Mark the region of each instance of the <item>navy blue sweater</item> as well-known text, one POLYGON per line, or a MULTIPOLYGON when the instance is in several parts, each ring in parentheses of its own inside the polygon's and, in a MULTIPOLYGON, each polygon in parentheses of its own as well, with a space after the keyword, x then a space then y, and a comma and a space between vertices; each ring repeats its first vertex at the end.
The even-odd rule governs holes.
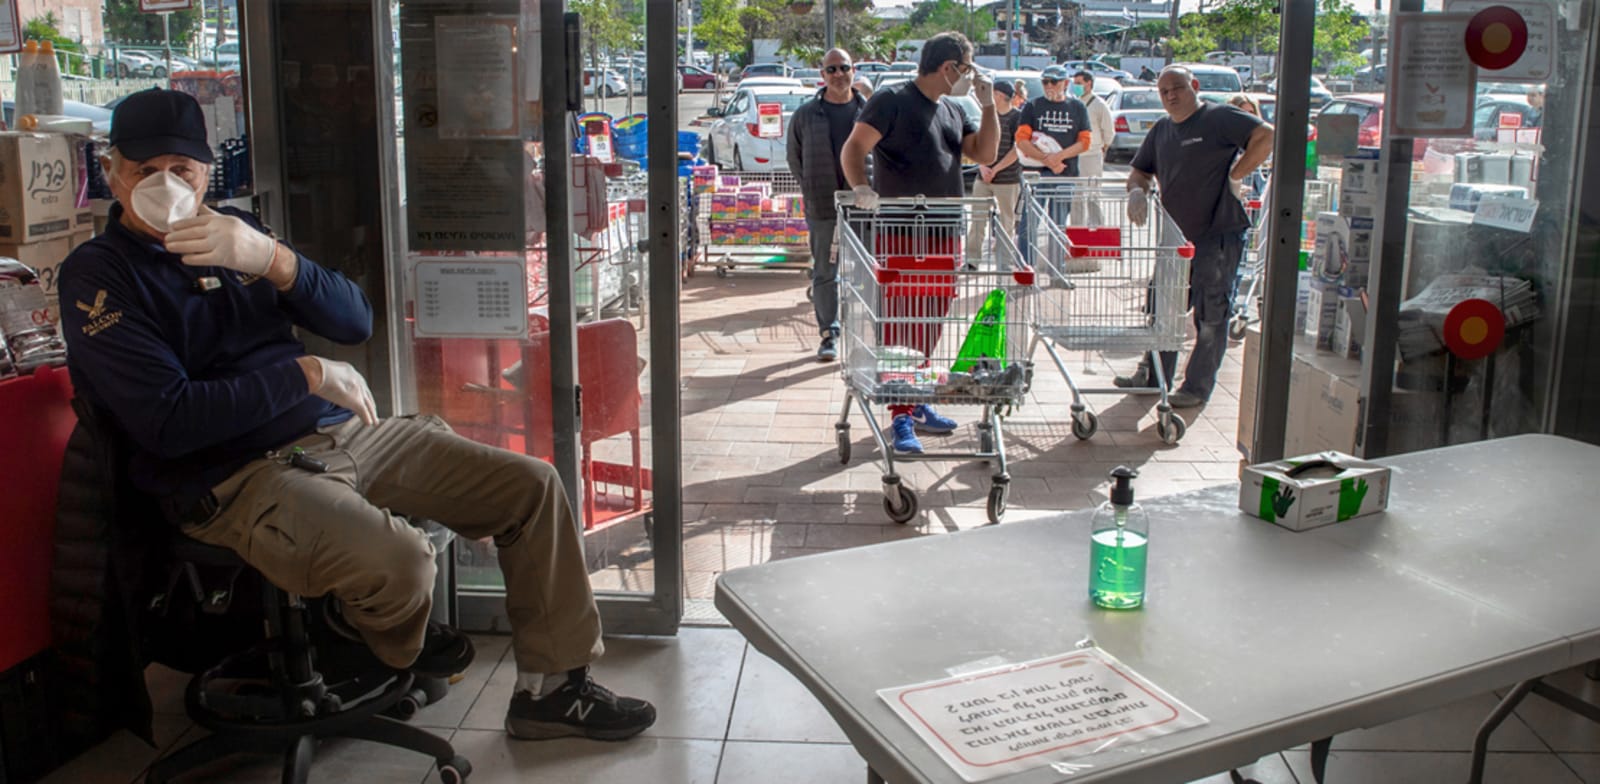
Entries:
MULTIPOLYGON (((69 349, 69 371, 77 394, 108 411, 136 444, 131 468, 134 484, 152 495, 199 495, 264 453, 312 433, 319 426, 345 421, 352 413, 308 393, 305 377, 295 359, 307 353, 292 331, 295 325, 341 344, 358 344, 371 337, 372 309, 363 292, 349 279, 300 256, 297 277, 289 292, 279 292, 269 280, 217 267, 188 267, 160 245, 121 226, 122 205, 113 206, 107 231, 74 250, 61 267, 58 282, 63 332, 69 349), (204 275, 220 280, 221 287, 203 292, 199 282, 204 275)), ((222 208, 260 230, 266 231, 249 213, 222 208)))

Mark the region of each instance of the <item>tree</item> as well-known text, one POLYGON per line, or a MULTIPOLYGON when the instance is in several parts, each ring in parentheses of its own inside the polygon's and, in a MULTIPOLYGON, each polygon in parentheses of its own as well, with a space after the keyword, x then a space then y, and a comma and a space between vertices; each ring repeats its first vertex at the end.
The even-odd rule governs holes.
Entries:
POLYGON ((909 17, 910 37, 926 39, 943 32, 952 31, 961 32, 974 41, 984 40, 997 26, 994 15, 988 11, 979 11, 969 14, 966 3, 955 0, 928 0, 915 6, 909 17))
MULTIPOLYGON (((107 40, 126 45, 157 46, 163 44, 163 22, 160 14, 139 11, 138 0, 106 0, 103 16, 103 23, 107 40)), ((201 10, 197 7, 186 10, 171 12, 170 21, 171 42, 174 49, 187 48, 201 29, 201 10)))
POLYGON ((76 58, 72 54, 81 52, 81 45, 61 34, 57 28, 58 21, 53 12, 46 12, 45 16, 32 18, 24 26, 23 35, 25 40, 50 41, 55 51, 59 52, 58 56, 65 64, 61 71, 67 73, 87 73, 87 66, 80 53, 76 58))
POLYGON ((598 55, 601 50, 611 51, 628 46, 632 40, 635 32, 626 15, 615 0, 569 0, 569 10, 579 14, 583 20, 581 32, 590 54, 591 66, 598 69, 598 55))
MULTIPOLYGON (((739 11, 734 0, 701 0, 701 18, 695 29, 695 35, 713 59, 713 73, 721 73, 722 57, 744 50, 747 41, 744 27, 740 24, 739 11)), ((717 105, 721 103, 720 84, 714 82, 716 91, 714 98, 717 105)))
POLYGON ((1320 0, 1314 33, 1314 66, 1328 73, 1343 76, 1353 75, 1358 67, 1365 63, 1359 52, 1361 42, 1367 38, 1369 33, 1367 24, 1346 0, 1320 0))
POLYGON ((1177 33, 1169 38, 1167 44, 1171 57, 1180 61, 1197 61, 1202 59, 1206 53, 1214 50, 1217 44, 1216 35, 1213 28, 1212 20, 1209 16, 1191 12, 1183 17, 1177 33))

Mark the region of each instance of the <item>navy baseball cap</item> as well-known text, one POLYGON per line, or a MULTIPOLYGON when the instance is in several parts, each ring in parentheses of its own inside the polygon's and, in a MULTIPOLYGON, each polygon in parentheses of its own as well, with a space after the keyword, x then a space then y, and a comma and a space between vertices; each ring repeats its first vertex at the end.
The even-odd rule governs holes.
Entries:
POLYGON ((213 163, 213 153, 207 140, 206 121, 199 105, 194 97, 180 91, 153 88, 128 95, 113 111, 109 141, 125 158, 135 161, 144 161, 164 154, 178 154, 206 164, 213 163))
POLYGON ((1068 73, 1065 67, 1058 64, 1047 66, 1041 73, 1040 80, 1050 80, 1063 81, 1068 78, 1068 73))
POLYGON ((1014 89, 1011 83, 1002 80, 997 82, 993 86, 995 92, 1002 94, 1008 97, 1014 97, 1014 89))

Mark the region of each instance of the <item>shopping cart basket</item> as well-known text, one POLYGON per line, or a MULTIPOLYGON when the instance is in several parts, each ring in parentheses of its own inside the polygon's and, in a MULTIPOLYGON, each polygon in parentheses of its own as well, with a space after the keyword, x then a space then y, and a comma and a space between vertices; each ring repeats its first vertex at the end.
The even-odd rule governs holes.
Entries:
POLYGON ((1187 424, 1170 406, 1159 352, 1181 350, 1185 336, 1189 266, 1195 252, 1164 212, 1154 192, 1148 196, 1149 214, 1142 226, 1133 225, 1126 217, 1128 193, 1122 184, 1100 184, 1025 176, 1023 203, 1029 230, 1022 238, 1037 266, 1039 289, 1033 309, 1034 327, 1029 356, 1042 344, 1072 390, 1072 433, 1079 439, 1089 440, 1098 429, 1098 417, 1084 405, 1083 394, 1105 392, 1159 392, 1157 433, 1166 444, 1178 443, 1187 424), (1157 386, 1149 388, 1080 388, 1058 351, 1127 351, 1150 354, 1157 386), (1098 203, 1102 215, 1114 224, 1103 226, 1061 226, 1051 215, 1061 216, 1061 200, 1098 203))
POLYGON ((1009 243, 996 243, 995 259, 968 267, 962 244, 971 221, 985 220, 993 233, 1001 231, 993 199, 884 199, 876 211, 856 209, 850 191, 838 194, 840 263, 841 370, 848 391, 836 428, 840 461, 849 463, 851 448, 849 413, 853 402, 859 404, 883 461, 883 508, 893 522, 906 523, 918 514, 918 499, 895 472, 896 460, 986 459, 996 466, 986 508, 991 522, 1000 522, 1010 491, 1001 418, 1024 399, 1031 382, 1031 363, 1026 354, 1035 277, 1009 243), (976 452, 894 454, 873 407, 934 404, 982 406, 976 452))

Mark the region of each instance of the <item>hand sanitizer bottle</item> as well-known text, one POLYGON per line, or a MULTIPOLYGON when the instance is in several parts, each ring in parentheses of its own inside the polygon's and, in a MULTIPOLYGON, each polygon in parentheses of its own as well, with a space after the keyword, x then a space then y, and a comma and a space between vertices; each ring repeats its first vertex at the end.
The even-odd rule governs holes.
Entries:
POLYGON ((1143 605, 1145 595, 1148 529, 1148 516, 1135 501, 1131 481, 1138 476, 1137 470, 1120 465, 1110 473, 1114 483, 1108 500, 1097 509, 1091 522, 1090 598, 1097 606, 1112 609, 1134 609, 1143 605))

